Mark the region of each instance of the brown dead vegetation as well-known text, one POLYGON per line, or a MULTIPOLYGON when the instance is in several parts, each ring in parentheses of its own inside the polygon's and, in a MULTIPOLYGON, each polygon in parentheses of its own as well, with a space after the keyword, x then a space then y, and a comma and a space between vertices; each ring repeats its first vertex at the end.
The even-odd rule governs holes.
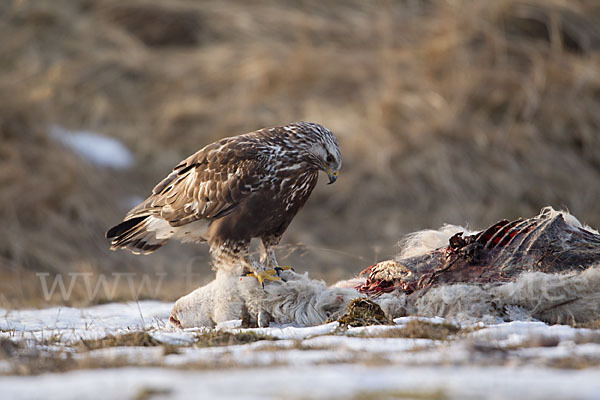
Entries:
POLYGON ((201 347, 228 346, 246 344, 264 340, 277 340, 274 338, 266 335, 258 334, 251 332, 232 332, 217 330, 210 330, 210 331, 199 333, 196 337, 197 341, 195 343, 196 346, 201 347))
POLYGON ((353 327, 390 324, 392 323, 385 314, 379 305, 371 300, 364 298, 358 298, 351 301, 347 308, 346 313, 337 319, 341 327, 353 327))
POLYGON ((191 345, 202 347, 229 346, 233 345, 246 344, 262 340, 276 340, 272 337, 251 332, 231 332, 219 330, 209 330, 205 332, 199 332, 196 336, 196 340, 192 343, 177 346, 161 342, 153 337, 148 331, 141 331, 115 335, 108 335, 104 338, 92 340, 81 340, 72 346, 80 351, 90 351, 105 348, 127 346, 141 346, 145 347, 158 346, 162 346, 166 354, 176 352, 178 347, 185 347, 191 345))
POLYGON ((76 347, 82 350, 87 351, 110 347, 137 346, 149 347, 162 345, 162 343, 151 336, 153 335, 146 331, 139 331, 137 332, 133 332, 115 335, 108 335, 104 338, 92 340, 86 340, 82 339, 77 345, 76 347))
POLYGON ((398 338, 423 338, 435 340, 446 340, 451 337, 472 331, 468 329, 463 329, 453 324, 445 322, 443 323, 434 323, 427 321, 416 319, 407 322, 407 323, 400 327, 384 331, 380 333, 371 336, 375 337, 398 338))
POLYGON ((404 390, 379 390, 381 391, 360 392, 354 395, 349 399, 354 400, 386 400, 399 399, 422 400, 442 400, 452 398, 440 390, 435 390, 431 391, 427 390, 416 391, 404 390))
POLYGON ((554 359, 547 362, 548 367, 560 369, 574 369, 579 370, 589 368, 598 367, 600 364, 600 360, 588 357, 574 356, 572 357, 566 357, 554 359))
POLYGON ((154 399, 158 397, 165 397, 171 394, 171 389, 160 388, 148 387, 144 387, 139 390, 135 397, 135 400, 149 400, 154 399))
MULTIPOLYGON (((564 207, 592 226, 600 226, 600 139, 600 6, 592 0, 468 1, 389 1, 376 4, 357 0, 335 3, 306 0, 291 2, 216 0, 197 2, 183 0, 118 2, 113 0, 10 0, 0 3, 0 34, 4 37, 0 49, 0 306, 45 305, 36 272, 65 273, 74 271, 169 273, 156 297, 173 300, 212 278, 205 247, 171 244, 148 258, 110 251, 102 233, 126 213, 130 197, 143 196, 183 157, 217 138, 296 120, 323 122, 339 136, 345 161, 339 182, 332 186, 321 185, 287 232, 281 252, 285 262, 318 278, 339 279, 394 253, 393 245, 404 233, 449 222, 481 227, 501 219, 532 215, 545 205, 564 207), (102 133, 119 138, 134 152, 138 164, 128 172, 96 168, 49 139, 47 131, 52 124, 102 133), (195 280, 181 279, 185 269, 192 267, 195 280)), ((76 285, 70 304, 104 301, 88 298, 82 285, 76 285)), ((118 299, 132 299, 126 285, 116 290, 118 299)), ((57 296, 51 302, 65 302, 57 296)))
MULTIPOLYGON (((193 342, 177 344, 161 342, 153 337, 149 331, 140 331, 111 335, 98 339, 89 340, 82 339, 72 343, 61 342, 60 337, 53 335, 47 339, 22 341, 0 338, 0 360, 7 360, 11 363, 10 374, 25 375, 35 375, 47 372, 64 372, 77 369, 116 368, 137 364, 124 355, 114 354, 101 355, 92 353, 97 350, 108 349, 119 347, 161 347, 163 356, 180 353, 182 348, 193 346, 198 347, 208 347, 241 345, 263 340, 273 341, 277 339, 267 335, 263 335, 250 332, 232 332, 216 330, 212 330, 204 332, 199 332, 193 342)), ((216 366, 200 363, 193 368, 213 368, 216 366)), ((147 365, 156 365, 153 361, 147 365)))
POLYGON ((572 326, 576 328, 585 328, 595 330, 600 330, 600 320, 594 320, 589 322, 581 323, 573 323, 572 326))

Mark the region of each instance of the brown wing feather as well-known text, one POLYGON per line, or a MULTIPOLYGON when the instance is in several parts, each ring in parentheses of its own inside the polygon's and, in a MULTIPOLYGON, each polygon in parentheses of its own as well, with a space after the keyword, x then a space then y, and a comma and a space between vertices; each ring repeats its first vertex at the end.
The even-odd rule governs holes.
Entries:
POLYGON ((157 215, 169 222, 173 226, 180 226, 201 219, 212 219, 221 217, 232 211, 240 201, 257 187, 260 181, 259 176, 264 176, 265 172, 262 161, 250 140, 243 137, 227 138, 207 146, 178 164, 168 176, 155 186, 153 194, 141 204, 129 212, 126 219, 147 215, 157 215))

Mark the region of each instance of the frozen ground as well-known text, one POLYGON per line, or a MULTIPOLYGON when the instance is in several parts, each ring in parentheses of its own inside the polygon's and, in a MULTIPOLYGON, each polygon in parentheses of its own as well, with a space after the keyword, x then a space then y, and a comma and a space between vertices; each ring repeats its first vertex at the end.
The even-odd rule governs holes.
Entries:
POLYGON ((462 398, 600 399, 600 331, 560 325, 549 326, 540 322, 528 321, 494 324, 464 324, 459 331, 456 325, 450 334, 434 340, 438 327, 454 327, 441 319, 400 318, 392 325, 342 329, 336 322, 310 328, 283 327, 239 329, 237 320, 224 324, 215 331, 201 329, 179 330, 169 325, 168 318, 172 303, 144 301, 139 303, 109 304, 82 309, 64 307, 41 310, 0 311, 0 399, 67 398, 202 398, 311 399, 462 398), (134 332, 140 336, 130 340, 134 332))

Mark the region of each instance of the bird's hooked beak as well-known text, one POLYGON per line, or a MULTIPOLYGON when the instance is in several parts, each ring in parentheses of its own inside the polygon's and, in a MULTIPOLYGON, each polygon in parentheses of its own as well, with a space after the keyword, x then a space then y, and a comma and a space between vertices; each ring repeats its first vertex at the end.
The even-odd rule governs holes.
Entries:
POLYGON ((330 169, 329 166, 325 165, 327 174, 328 174, 329 179, 329 183, 327 184, 333 184, 337 179, 338 175, 338 172, 339 171, 330 169))

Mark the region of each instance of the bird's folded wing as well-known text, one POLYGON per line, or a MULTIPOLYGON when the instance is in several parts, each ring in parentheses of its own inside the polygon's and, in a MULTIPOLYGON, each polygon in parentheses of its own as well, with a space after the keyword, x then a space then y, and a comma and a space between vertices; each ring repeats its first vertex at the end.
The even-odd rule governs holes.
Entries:
POLYGON ((256 151, 252 151, 252 143, 248 143, 239 138, 229 138, 205 147, 176 166, 170 174, 153 188, 153 194, 141 204, 129 212, 126 219, 144 215, 159 215, 173 226, 180 226, 201 219, 216 219, 228 214, 247 196, 257 189, 268 173, 265 167, 265 160, 256 151))

